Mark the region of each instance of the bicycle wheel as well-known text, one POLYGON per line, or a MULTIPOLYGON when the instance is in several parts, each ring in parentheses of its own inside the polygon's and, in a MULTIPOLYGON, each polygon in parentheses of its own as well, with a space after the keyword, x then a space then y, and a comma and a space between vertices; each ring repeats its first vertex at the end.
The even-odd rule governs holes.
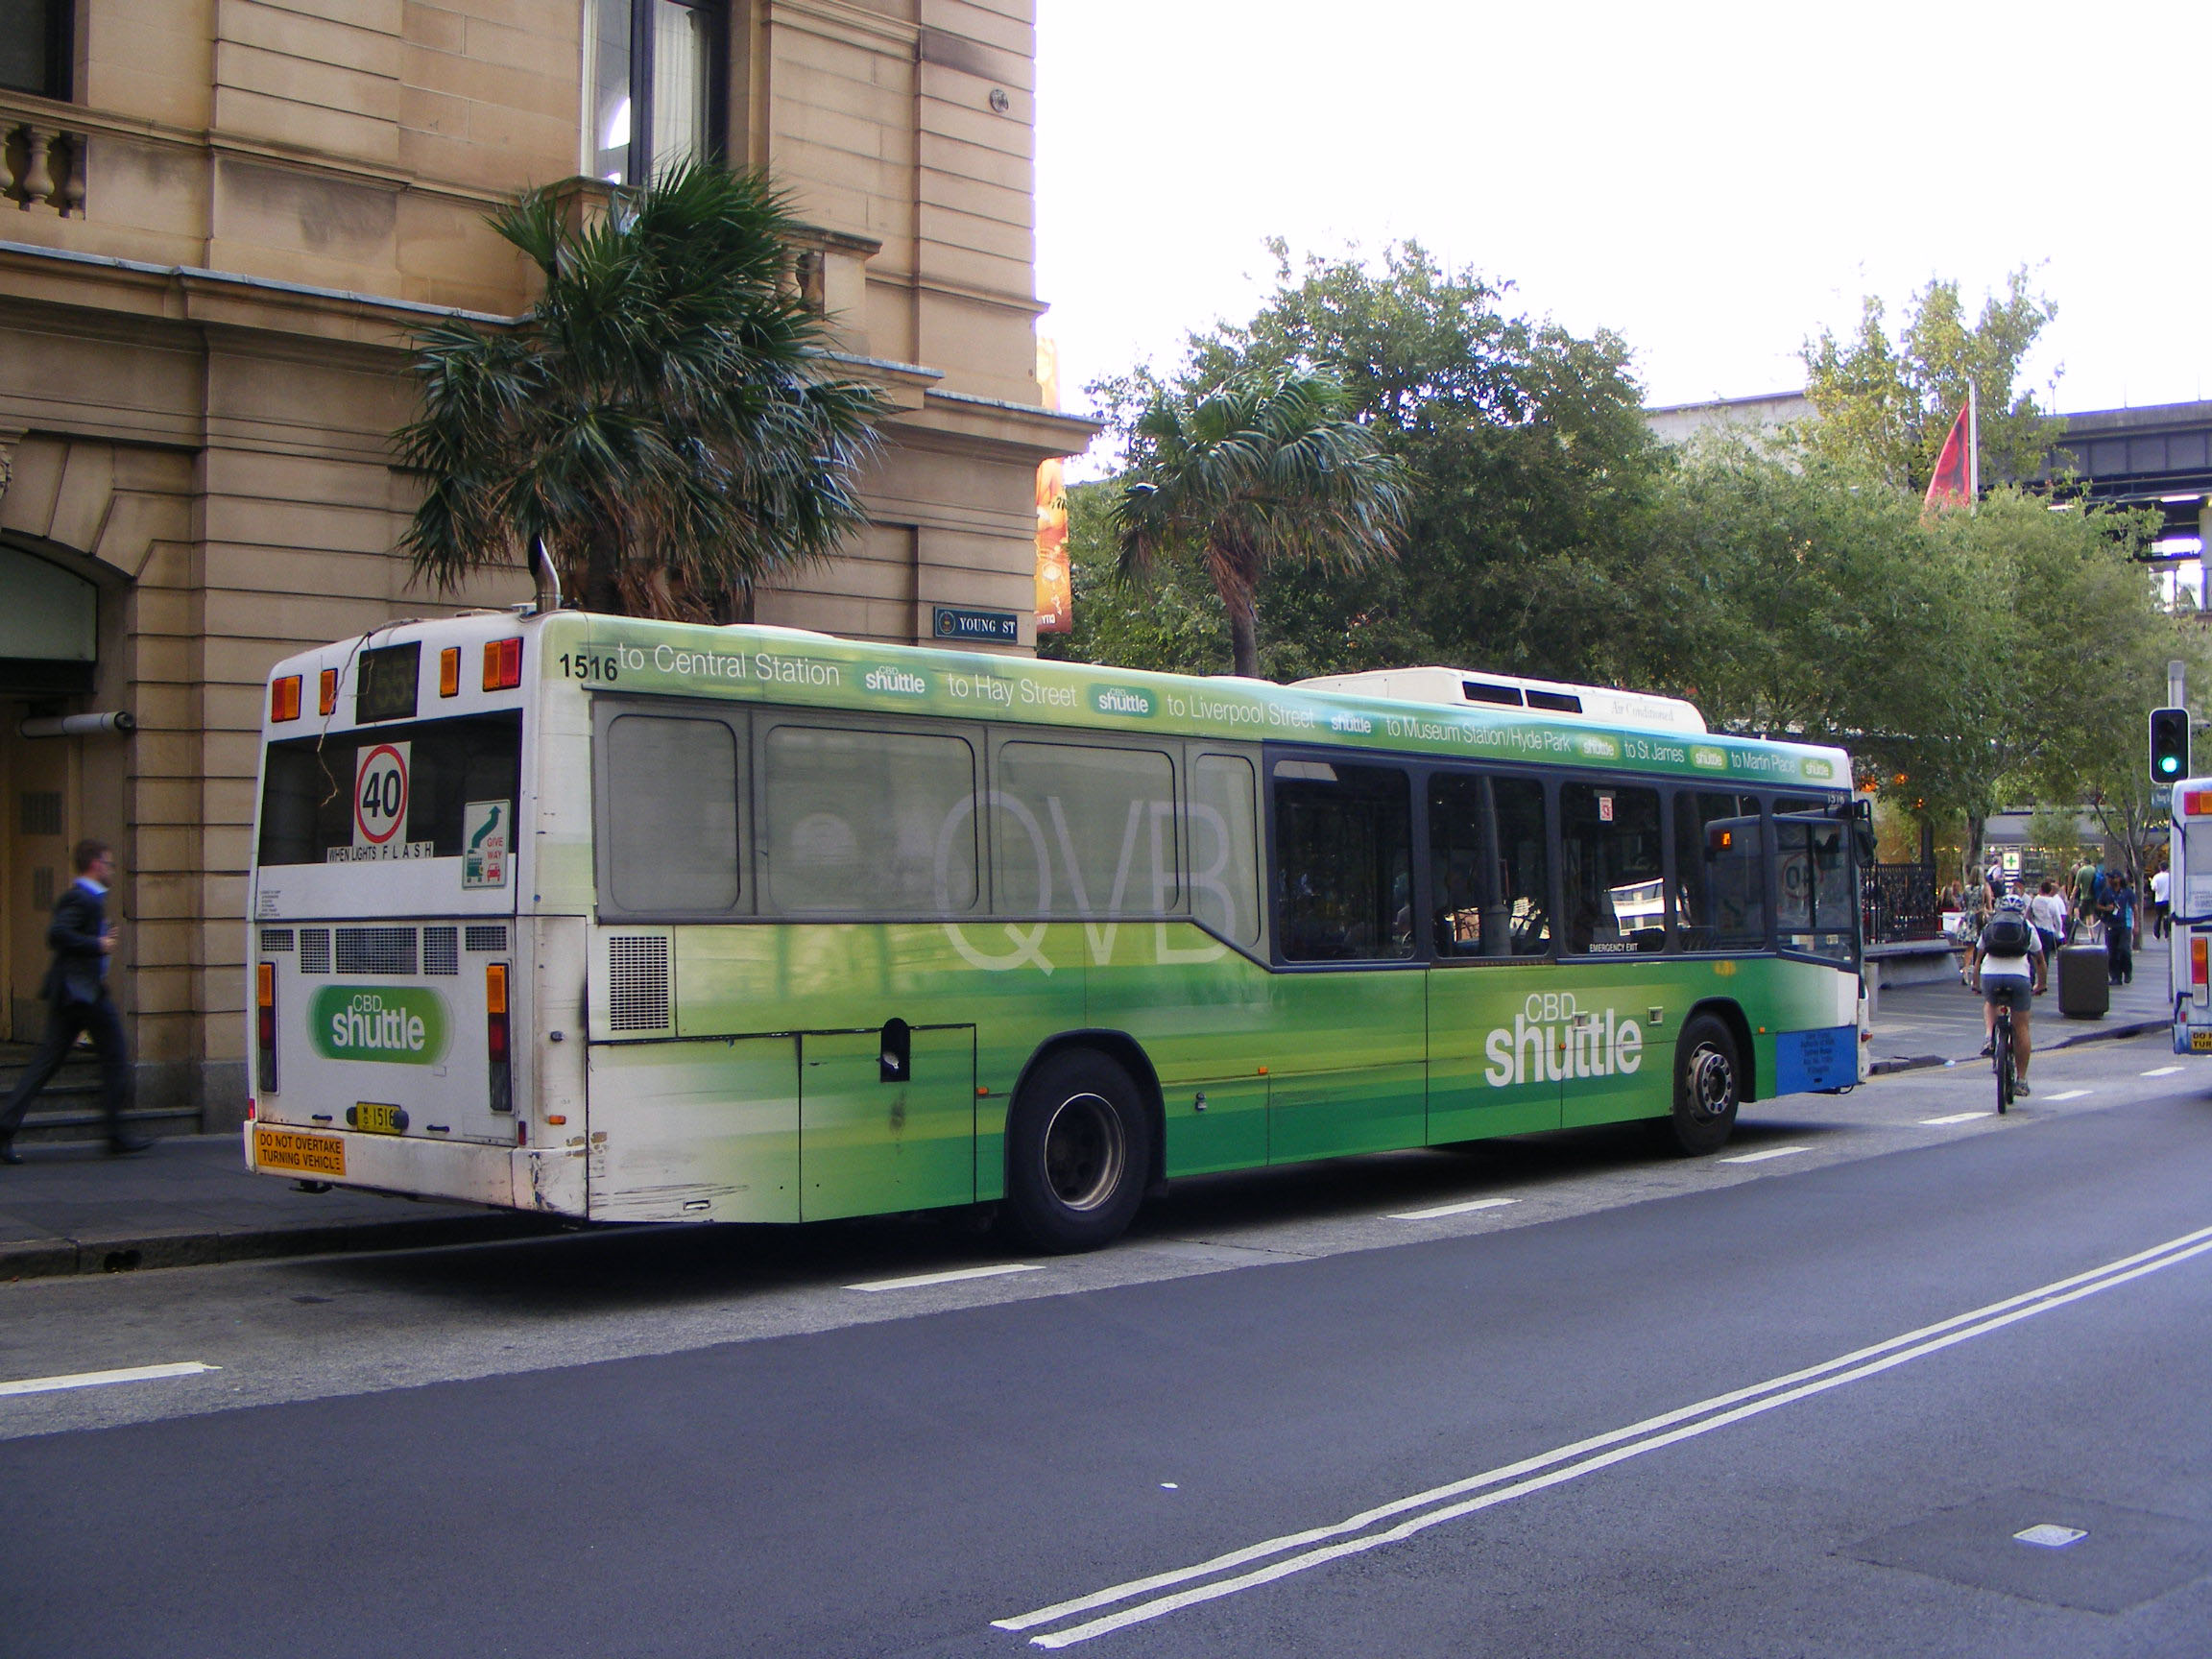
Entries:
POLYGON ((1995 1016, 1992 1050, 1997 1088, 1997 1110, 2000 1116, 2006 1114, 2013 1098, 2014 1078, 2012 1046, 2012 1013, 2010 1009, 2001 1007, 1995 1016))

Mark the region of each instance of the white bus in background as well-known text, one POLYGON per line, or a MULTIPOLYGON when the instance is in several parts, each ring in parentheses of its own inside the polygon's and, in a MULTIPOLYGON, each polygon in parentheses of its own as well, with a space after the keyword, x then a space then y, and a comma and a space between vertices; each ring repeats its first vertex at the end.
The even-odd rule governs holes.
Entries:
POLYGON ((2176 1053, 2212 1053, 2212 778, 2195 778, 2174 784, 2172 792, 2168 901, 2171 925, 2168 942, 2173 1005, 2173 1041, 2176 1053))

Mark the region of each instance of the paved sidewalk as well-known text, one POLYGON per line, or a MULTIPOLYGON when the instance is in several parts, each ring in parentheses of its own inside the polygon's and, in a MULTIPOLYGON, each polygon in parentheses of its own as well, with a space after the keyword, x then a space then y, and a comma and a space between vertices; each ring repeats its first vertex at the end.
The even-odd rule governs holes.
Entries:
MULTIPOLYGON (((1872 1057, 1877 1074, 1979 1056, 1984 1039, 1981 999, 1955 977, 1937 983, 1888 988, 1881 991, 1874 1020, 1872 1057)), ((2110 987, 2110 1012, 2099 1019, 2067 1019, 2058 1014, 2055 988, 2034 1001, 2033 1045, 2038 1051, 2092 1041, 2141 1035, 2168 1028, 2171 1021, 2167 963, 2162 951, 2138 953, 2132 984, 2110 987)))
POLYGON ((539 1216, 406 1199, 341 1189, 314 1194, 280 1177, 247 1172, 237 1134, 160 1138, 146 1152, 109 1158, 98 1142, 20 1145, 23 1165, 0 1167, 0 1284, 14 1279, 353 1250, 406 1248, 522 1237, 556 1230, 559 1224, 539 1216))
MULTIPOLYGON (((341 1189, 310 1194, 285 1179, 246 1172, 237 1135, 161 1138, 146 1153, 108 1158, 97 1144, 23 1144, 24 1165, 0 1167, 0 1280, 356 1250, 408 1248, 528 1237, 557 1230, 565 1224, 539 1216, 396 1198, 341 1189)), ((1979 1000, 1961 985, 1952 982, 1888 989, 1880 998, 1872 1047, 1877 1071, 1887 1072, 1976 1057, 1983 1040, 1979 1000)), ((2038 1049, 2163 1029, 2168 1021, 2164 958, 2147 953, 2133 986, 2114 989, 2112 1013, 2098 1021, 2063 1021, 2051 995, 2038 1001, 2038 1049)))

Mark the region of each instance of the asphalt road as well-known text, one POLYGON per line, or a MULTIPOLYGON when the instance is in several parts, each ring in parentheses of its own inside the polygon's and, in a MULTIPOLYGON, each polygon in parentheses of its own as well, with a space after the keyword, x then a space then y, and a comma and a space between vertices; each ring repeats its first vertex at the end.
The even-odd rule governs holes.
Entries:
POLYGON ((2032 1098, 1998 1120, 1980 1069, 1918 1072, 1757 1111, 1723 1162, 1654 1160, 1632 1132, 1591 1132, 1180 1184, 1116 1250, 1070 1261, 1014 1260, 931 1223, 645 1234, 0 1286, 0 1382, 170 1362, 216 1368, 118 1384, 0 1395, 0 1655, 1016 1654, 1058 1644, 1090 1654, 2203 1654, 2212 1639, 2212 1073, 2146 1040, 2043 1055, 2032 1098))

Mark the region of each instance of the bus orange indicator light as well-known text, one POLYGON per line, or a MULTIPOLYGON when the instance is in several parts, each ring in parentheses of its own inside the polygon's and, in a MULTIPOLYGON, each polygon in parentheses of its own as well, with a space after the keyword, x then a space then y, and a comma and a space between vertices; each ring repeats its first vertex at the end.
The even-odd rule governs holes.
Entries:
POLYGON ((2200 816, 2212 815, 2212 790, 2202 789, 2192 789, 2184 792, 2181 797, 2181 811, 2186 816, 2200 816))
POLYGON ((978 1098, 988 1097, 992 1092, 986 1087, 977 1086, 975 1093, 978 1098))
POLYGON ((548 1115, 546 1121, 550 1126, 565 1126, 567 1120, 565 1115, 548 1115))
POLYGON ((336 709, 339 671, 326 667, 320 673, 319 714, 329 717, 336 709))
POLYGON ((460 682, 460 647, 448 647, 440 652, 439 689, 440 696, 448 698, 457 695, 460 682))
POLYGON ((271 697, 271 717, 273 722, 283 722, 299 718, 301 710, 302 677, 299 675, 289 675, 277 679, 273 683, 271 697))
POLYGON ((519 687, 522 640, 518 637, 487 642, 484 648, 483 676, 483 689, 490 691, 519 687))
POLYGON ((503 1016, 508 1012, 507 992, 507 966, 495 963, 487 966, 487 999, 489 1012, 503 1016))
POLYGON ((274 1000, 274 966, 266 961, 257 965, 257 1006, 263 1009, 272 1008, 274 1000))

